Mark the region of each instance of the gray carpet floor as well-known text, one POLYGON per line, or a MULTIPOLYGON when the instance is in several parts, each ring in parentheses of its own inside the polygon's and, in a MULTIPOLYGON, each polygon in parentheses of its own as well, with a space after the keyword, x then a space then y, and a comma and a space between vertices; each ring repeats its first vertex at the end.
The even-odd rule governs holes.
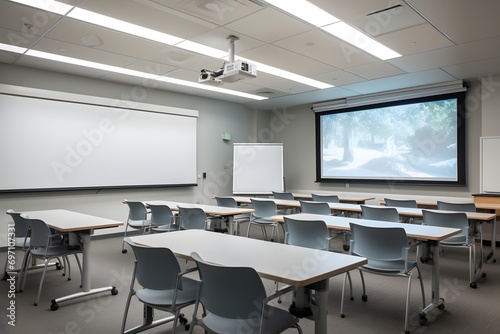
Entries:
MULTIPOLYGON (((122 237, 115 237, 94 239, 92 243, 91 265, 92 269, 92 287, 115 285, 120 292, 116 296, 106 293, 62 303, 57 311, 50 311, 50 299, 79 291, 80 280, 76 264, 73 259, 73 278, 70 282, 57 270, 52 269, 48 271, 43 288, 40 305, 33 306, 41 273, 33 270, 28 276, 25 291, 9 297, 9 281, 0 280, 0 333, 43 333, 50 334, 119 333, 133 268, 133 253, 121 254, 122 237), (15 327, 8 325, 9 304, 15 300, 15 327)), ((421 307, 418 280, 413 279, 410 324, 411 333, 477 333, 486 334, 500 333, 500 262, 482 265, 487 276, 479 280, 477 289, 469 288, 467 251, 460 249, 446 249, 441 260, 441 295, 445 300, 445 310, 433 310, 428 316, 428 326, 421 326, 418 321, 418 313, 421 307)), ((352 271, 355 300, 345 299, 345 318, 340 318, 340 302, 343 276, 331 277, 328 301, 328 333, 347 333, 351 334, 380 333, 403 333, 405 296, 407 281, 402 278, 386 277, 366 274, 368 302, 361 301, 361 283, 357 271, 352 271)), ((134 297, 127 322, 127 328, 138 325, 142 318, 142 306, 134 297)), ((430 265, 421 265, 427 296, 430 300, 430 265)), ((301 318, 300 325, 305 333, 314 333, 313 321, 301 318)), ((145 333, 172 333, 171 323, 150 330, 145 333)), ((287 309, 291 302, 291 295, 285 295, 281 304, 273 301, 274 305, 287 309)), ((273 282, 263 280, 270 294, 275 287, 273 282)), ((190 319, 194 308, 189 306, 183 313, 190 319)), ((4 251, 0 255, 0 262, 3 267, 6 255, 4 251)), ((176 333, 187 333, 180 325, 176 333)), ((198 326, 194 333, 204 333, 198 326)), ((163 316, 162 312, 156 312, 157 317, 163 316)), ((296 333, 296 330, 289 330, 285 333, 296 333)), ((341 249, 341 245, 336 243, 335 248, 341 249)))

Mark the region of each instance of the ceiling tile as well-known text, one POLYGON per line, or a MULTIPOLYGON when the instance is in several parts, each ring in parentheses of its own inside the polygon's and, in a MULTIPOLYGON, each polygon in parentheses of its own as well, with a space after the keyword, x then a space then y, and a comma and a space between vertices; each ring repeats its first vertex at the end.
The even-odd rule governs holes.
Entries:
POLYGON ((376 61, 377 59, 344 42, 342 42, 323 31, 314 30, 287 38, 273 43, 275 45, 325 63, 338 68, 347 68, 376 61))
POLYGON ((350 67, 348 71, 361 77, 370 80, 404 74, 404 71, 390 64, 385 62, 380 61, 372 63, 361 65, 353 67, 350 67))
POLYGON ((284 49, 276 46, 267 44, 257 48, 241 53, 242 57, 249 59, 295 73, 306 76, 313 76, 328 71, 334 70, 337 68, 324 63, 284 49))
POLYGON ((500 56, 500 37, 498 37, 449 47, 429 51, 417 54, 392 59, 388 61, 406 72, 414 72, 464 63, 500 56))
POLYGON ((327 83, 336 86, 341 86, 359 82, 365 81, 366 79, 344 70, 337 70, 330 72, 326 72, 313 76, 313 78, 319 81, 327 83))
POLYGON ((311 25, 299 21, 274 9, 268 7, 262 10, 245 17, 226 25, 227 28, 262 41, 269 43, 314 29, 311 25))
POLYGON ((375 39, 383 44, 404 55, 414 54, 455 45, 437 30, 429 24, 423 24, 415 26, 381 35, 375 39))
POLYGON ((498 19, 499 13, 499 2, 494 0, 441 0, 437 1, 417 0, 410 0, 410 3, 414 5, 423 15, 448 35, 457 43, 464 43, 476 40, 500 36, 498 19))

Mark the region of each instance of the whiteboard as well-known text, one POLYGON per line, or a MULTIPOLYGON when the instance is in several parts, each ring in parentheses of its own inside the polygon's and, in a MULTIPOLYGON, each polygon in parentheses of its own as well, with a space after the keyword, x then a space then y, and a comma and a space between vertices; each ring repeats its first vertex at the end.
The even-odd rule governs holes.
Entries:
MULTIPOLYGON (((174 108, 159 106, 152 108, 158 110, 140 110, 129 107, 71 101, 35 96, 25 96, 0 93, 0 153, 2 157, 0 167, 0 192, 79 189, 125 188, 163 186, 196 185, 196 139, 197 113, 183 112, 174 108)), ((86 101, 92 101, 91 97, 79 97, 86 101)), ((116 104, 124 101, 112 101, 116 104)))
POLYGON ((480 137, 480 178, 481 187, 480 191, 483 193, 500 193, 500 173, 498 172, 500 165, 500 136, 494 136, 490 137, 480 137))
POLYGON ((272 191, 284 191, 283 149, 283 144, 265 143, 234 143, 233 180, 233 194, 272 194, 272 191))

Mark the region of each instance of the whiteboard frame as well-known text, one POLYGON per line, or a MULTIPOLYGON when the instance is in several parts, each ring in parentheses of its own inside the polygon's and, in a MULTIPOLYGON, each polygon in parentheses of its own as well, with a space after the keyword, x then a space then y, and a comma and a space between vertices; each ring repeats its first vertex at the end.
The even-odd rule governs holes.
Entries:
MULTIPOLYGON (((134 167, 134 163, 127 169, 131 158, 120 164, 123 160, 118 160, 116 164, 101 164, 110 177, 100 175, 101 179, 93 180, 85 174, 81 177, 71 179, 73 171, 77 171, 81 174, 86 173, 85 164, 96 163, 94 157, 104 156, 107 151, 102 151, 99 155, 97 150, 108 145, 96 140, 91 140, 80 133, 77 141, 69 143, 64 150, 56 147, 67 159, 70 154, 74 158, 75 147, 86 147, 85 155, 81 154, 79 164, 75 163, 70 166, 60 159, 52 159, 52 163, 65 168, 59 168, 61 177, 72 181, 66 182, 42 179, 38 172, 31 175, 27 174, 23 164, 20 170, 23 173, 15 173, 16 177, 23 174, 22 182, 14 184, 10 181, 4 184, 3 178, 0 184, 0 193, 90 189, 133 188, 192 186, 197 186, 197 142, 196 138, 198 111, 161 105, 155 105, 126 100, 83 95, 25 87, 0 84, 0 96, 10 99, 25 99, 29 101, 40 100, 40 108, 41 116, 46 107, 47 103, 63 104, 67 107, 75 106, 76 113, 81 115, 83 110, 103 110, 103 115, 90 116, 102 121, 116 120, 120 119, 120 131, 117 122, 113 123, 108 122, 106 130, 112 130, 114 138, 123 138, 123 134, 127 134, 130 123, 130 119, 134 119, 133 115, 137 115, 141 121, 149 122, 157 128, 153 134, 148 126, 148 141, 134 142, 135 147, 129 155, 142 157, 142 164, 152 161, 158 162, 156 165, 152 162, 149 166, 159 166, 155 169, 145 168, 147 172, 141 173, 142 168, 131 170, 129 174, 124 173, 134 167), (164 118, 170 122, 173 118, 182 124, 188 124, 190 130, 189 149, 176 154, 178 143, 170 137, 176 138, 187 134, 182 132, 180 128, 169 134, 168 128, 160 128, 164 123, 164 118), (178 169, 169 167, 182 162, 173 160, 180 157, 187 157, 188 167, 184 166, 182 170, 182 178, 164 176, 178 173, 178 169), (150 145, 155 135, 160 135, 163 141, 158 145, 150 145), (111 173, 109 169, 115 166, 120 169, 120 173, 111 173), (129 179, 125 179, 119 175, 140 175, 129 179), (110 113, 118 116, 111 118, 106 115, 110 113), (161 154, 151 153, 151 150, 158 150, 161 154), (158 119, 162 118, 162 122, 151 122, 158 119), (176 144, 164 145, 168 141, 176 144), (179 136, 172 137, 180 130, 179 136), (174 150, 165 149, 174 146, 174 150), (101 181, 102 177, 106 177, 106 181, 101 181), (139 150, 135 155, 133 150, 139 150), (159 150, 163 148, 164 154, 159 150), (120 132, 122 137, 117 136, 120 132)), ((17 166, 19 160, 24 160, 35 168, 30 170, 38 171, 37 160, 29 161, 32 151, 18 152, 14 151, 14 156, 3 156, 6 161, 16 162, 12 166, 17 166)), ((12 129, 15 134, 7 135, 11 129, 1 136, 3 140, 11 142, 22 138, 23 130, 27 125, 19 122, 12 129)), ((92 128, 81 126, 82 131, 93 132, 95 126, 99 122, 92 128)), ((32 111, 38 111, 38 106, 33 107, 33 103, 28 103, 32 111)), ((111 142, 111 134, 106 134, 106 143, 111 142)), ((43 120, 39 125, 33 122, 34 126, 42 126, 47 121, 43 120)), ((6 118, 13 111, 5 109, 6 118)), ((35 129, 32 133, 39 135, 41 130, 35 129)), ((135 130, 130 138, 137 137, 135 130)), ((44 137, 53 137, 50 132, 44 137)), ((68 109, 68 115, 73 111, 68 109)), ((71 119, 65 115, 64 119, 71 119)), ((23 143, 30 141, 23 139, 23 143)), ((50 151, 54 151, 53 146, 50 151)), ((45 168, 49 165, 45 163, 45 168)))

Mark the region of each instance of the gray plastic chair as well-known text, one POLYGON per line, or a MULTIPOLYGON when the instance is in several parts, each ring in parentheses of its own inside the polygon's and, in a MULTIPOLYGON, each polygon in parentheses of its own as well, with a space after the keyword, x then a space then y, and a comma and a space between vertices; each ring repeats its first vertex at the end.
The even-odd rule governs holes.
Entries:
MULTIPOLYGON (((238 204, 234 198, 232 197, 226 196, 228 197, 222 196, 215 196, 215 199, 218 206, 234 208, 238 207, 238 204)), ((236 235, 239 235, 240 231, 240 227, 241 223, 249 222, 250 220, 250 213, 246 214, 242 214, 234 215, 233 218, 233 223, 235 227, 234 230, 236 235)), ((228 219, 229 218, 225 217, 227 219, 226 223, 228 223, 228 219)))
POLYGON ((322 250, 329 250, 329 245, 330 235, 326 223, 322 220, 306 220, 296 219, 291 216, 284 216, 285 231, 285 243, 287 244, 322 250))
MULTIPOLYGON (((425 308, 425 293, 421 274, 417 261, 410 260, 410 248, 405 230, 398 227, 374 227, 351 223, 350 222, 351 236, 350 254, 367 258, 368 263, 358 268, 361 278, 363 289, 362 300, 367 302, 367 297, 364 277, 362 272, 368 272, 374 274, 390 276, 398 276, 408 278, 405 313, 405 333, 409 333, 409 312, 412 272, 416 268, 420 284, 422 299, 422 308, 425 308)), ((342 296, 342 303, 344 298, 345 282, 345 275, 342 296)), ((346 315, 341 314, 342 318, 346 315)))
MULTIPOLYGON (((417 202, 416 200, 408 199, 394 199, 386 198, 384 199, 386 207, 390 207, 411 208, 418 208, 417 202)), ((407 223, 414 223, 415 220, 414 217, 405 217, 402 221, 402 222, 407 223)))
POLYGON ((267 235, 266 226, 272 227, 271 242, 273 239, 275 232, 277 236, 277 240, 279 243, 279 234, 278 230, 280 223, 272 220, 271 217, 277 214, 278 211, 277 206, 273 200, 265 199, 257 199, 251 198, 251 202, 254 210, 251 215, 251 216, 247 231, 247 237, 249 237, 251 226, 254 225, 260 226, 264 237, 267 241, 267 235))
MULTIPOLYGON (((311 194, 312 201, 320 202, 335 203, 340 203, 340 199, 337 195, 323 194, 313 194, 315 193, 311 194)), ((332 215, 336 215, 342 216, 346 214, 340 210, 333 210, 332 215)))
POLYGON ((22 256, 23 260, 21 263, 21 267, 17 269, 12 269, 11 267, 8 271, 8 263, 9 258, 7 256, 6 258, 4 270, 4 279, 7 279, 11 276, 6 272, 15 273, 21 273, 29 248, 30 239, 29 236, 29 225, 27 221, 21 217, 21 213, 15 211, 10 209, 5 212, 12 218, 14 225, 14 250, 20 250, 23 254, 22 256))
MULTIPOLYGON (((82 269, 78 254, 83 254, 83 250, 79 246, 71 247, 67 245, 64 241, 69 235, 65 233, 60 233, 54 234, 53 231, 44 221, 37 219, 31 219, 21 213, 21 217, 25 219, 29 226, 30 232, 30 244, 26 259, 23 266, 22 281, 22 289, 23 291, 26 283, 27 269, 27 265, 33 258, 42 259, 44 262, 44 266, 39 285, 37 297, 34 303, 35 307, 38 305, 46 272, 51 260, 57 258, 65 258, 65 263, 68 267, 68 280, 71 280, 71 271, 70 262, 68 258, 69 255, 74 255, 80 271, 80 276, 82 280, 82 269)), ((67 273, 65 270, 63 276, 67 273)))
POLYGON ((326 215, 331 215, 331 210, 329 205, 327 202, 307 201, 299 201, 300 203, 300 211, 303 213, 308 213, 326 215))
POLYGON ((294 195, 290 192, 280 192, 274 191, 272 192, 275 199, 290 200, 295 200, 294 195))
POLYGON ((197 297, 190 333, 193 333, 193 328, 197 325, 212 333, 237 333, 262 334, 281 333, 290 328, 296 328, 300 334, 303 333, 298 323, 299 319, 283 309, 270 305, 269 301, 284 293, 283 291, 268 297, 262 280, 254 269, 249 267, 235 267, 214 265, 203 260, 197 253, 193 252, 191 256, 196 262, 200 274, 201 282, 197 297), (204 310, 202 317, 197 316, 200 303, 204 310))
POLYGON ((418 208, 416 200, 408 199, 396 199, 384 198, 385 204, 388 207, 395 207, 414 208, 418 208))
MULTIPOLYGON (((293 218, 292 216, 284 216, 285 226, 285 243, 287 244, 314 249, 325 250, 329 251, 329 243, 331 238, 329 230, 326 224, 323 220, 305 220, 293 218)), ((349 285, 350 283, 351 300, 353 300, 352 284, 350 275, 348 272, 349 285)), ((343 303, 341 303, 341 314, 343 314, 343 303)), ((323 203, 325 204, 329 207, 327 203, 323 203)))
POLYGON ((360 205, 362 212, 362 218, 364 219, 384 221, 391 222, 400 222, 399 214, 396 208, 392 207, 378 206, 372 206, 360 205))
MULTIPOLYGON (((423 216, 423 224, 428 225, 461 229, 461 233, 450 237, 440 242, 440 246, 445 247, 456 247, 467 248, 469 252, 469 272, 470 288, 477 288, 477 284, 475 280, 476 257, 482 258, 483 254, 482 245, 481 225, 470 225, 465 212, 438 212, 430 210, 422 210, 423 216), (476 253, 476 239, 480 239, 479 254, 476 253)), ((426 255, 424 255, 422 261, 427 261, 428 259, 426 255)), ((483 272, 483 278, 485 275, 483 272)))
POLYGON ((131 329, 134 333, 171 322, 173 322, 173 333, 175 333, 178 320, 188 329, 189 325, 187 320, 181 312, 182 309, 195 303, 199 282, 184 275, 194 270, 181 271, 180 265, 178 260, 170 249, 163 247, 144 247, 134 243, 128 237, 124 240, 133 250, 135 257, 133 273, 130 288, 125 307, 120 334, 124 334, 129 309, 132 297, 136 296, 140 302, 144 304, 144 314, 146 318, 142 325, 131 329), (153 321, 154 313, 154 309, 156 309, 174 314, 174 317, 168 317, 153 321), (135 289, 136 281, 142 288, 135 289))
POLYGON ((184 207, 178 206, 179 213, 180 217, 180 229, 183 230, 195 229, 204 230, 206 229, 207 221, 207 217, 203 209, 195 207, 184 207))
MULTIPOLYGON (((148 232, 150 227, 151 222, 147 219, 148 211, 144 203, 136 201, 132 201, 124 200, 124 203, 128 205, 129 211, 127 222, 125 225, 124 240, 127 236, 128 227, 138 230, 142 230, 144 234, 148 232)), ((122 253, 126 253, 128 251, 125 247, 125 240, 122 243, 122 253)))
POLYGON ((311 194, 312 197, 312 201, 326 202, 331 203, 339 203, 340 201, 338 196, 337 195, 321 194, 313 194, 315 193, 311 194))
POLYGON ((476 212, 476 207, 474 203, 453 203, 449 202, 437 201, 437 209, 440 210, 452 211, 471 212, 476 212))
MULTIPOLYGON (((290 192, 279 192, 273 191, 273 196, 275 199, 286 200, 295 200, 295 199, 294 195, 290 192)), ((291 208, 287 206, 278 206, 278 212, 282 214, 291 214, 296 212, 295 208, 291 208)))
MULTIPOLYGON (((301 213, 311 213, 329 215, 337 215, 342 212, 332 212, 332 211, 328 203, 339 203, 339 199, 337 195, 324 195, 312 194, 312 201, 300 201, 301 205, 301 213)), ((349 250, 349 246, 348 239, 351 232, 345 231, 331 231, 337 234, 338 238, 342 240, 344 250, 347 251, 349 250)), ((333 235, 330 236, 333 237, 333 235)))
POLYGON ((175 226, 174 223, 175 216, 171 209, 168 205, 153 205, 149 204, 148 206, 150 210, 151 215, 150 216, 150 232, 158 233, 174 231, 178 230, 178 226, 175 226))

